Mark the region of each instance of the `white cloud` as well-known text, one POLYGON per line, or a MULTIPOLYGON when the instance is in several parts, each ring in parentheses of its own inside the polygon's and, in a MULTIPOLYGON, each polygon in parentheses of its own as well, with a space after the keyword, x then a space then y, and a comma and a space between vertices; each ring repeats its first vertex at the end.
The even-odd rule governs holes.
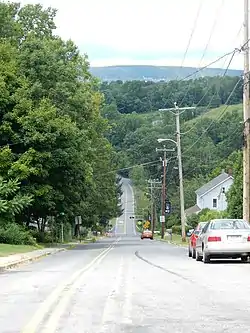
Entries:
MULTIPOLYGON (((58 9, 57 21, 58 33, 65 39, 71 38, 87 52, 91 53, 90 45, 94 45, 97 50, 99 46, 100 54, 96 51, 90 60, 92 64, 101 64, 119 62, 119 64, 138 63, 150 62, 154 64, 180 65, 184 53, 193 27, 200 2, 202 2, 201 10, 197 24, 184 65, 198 65, 204 49, 208 41, 210 33, 216 18, 216 25, 208 49, 210 58, 204 57, 206 64, 211 58, 210 54, 219 55, 242 45, 242 36, 239 32, 243 21, 243 1, 237 0, 130 0, 72 0, 68 2, 60 0, 39 0, 45 6, 51 6, 58 9), (112 49, 124 55, 118 58, 111 53, 108 59, 102 56, 102 48, 112 49), (157 58, 157 54, 179 53, 179 56, 166 57, 161 55, 157 58), (153 58, 145 60, 144 55, 148 53, 154 54, 153 58), (141 54, 141 59, 134 58, 131 53, 141 54)), ((241 66, 242 60, 233 63, 237 68, 241 66)), ((37 1, 24 0, 20 3, 36 3, 37 1)))

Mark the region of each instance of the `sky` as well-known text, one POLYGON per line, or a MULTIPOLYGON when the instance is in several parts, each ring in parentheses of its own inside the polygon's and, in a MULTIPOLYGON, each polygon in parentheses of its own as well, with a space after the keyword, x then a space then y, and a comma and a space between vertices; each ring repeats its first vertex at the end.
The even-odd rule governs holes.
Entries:
MULTIPOLYGON (((220 56, 239 47, 243 44, 243 0, 69 0, 20 0, 21 4, 34 3, 40 3, 46 7, 52 7, 58 9, 56 21, 57 33, 64 39, 72 39, 78 46, 83 53, 87 53, 91 66, 133 65, 185 66, 200 67, 206 65, 220 56), (188 51, 185 55, 189 43, 188 51)), ((243 54, 235 55, 230 68, 243 69, 243 54)), ((229 61, 229 56, 212 66, 225 68, 229 61)))

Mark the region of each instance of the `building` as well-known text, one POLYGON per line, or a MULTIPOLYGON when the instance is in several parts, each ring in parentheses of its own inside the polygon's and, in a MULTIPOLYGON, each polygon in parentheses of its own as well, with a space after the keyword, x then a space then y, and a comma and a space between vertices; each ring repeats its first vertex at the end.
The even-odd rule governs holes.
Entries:
POLYGON ((226 193, 234 182, 231 172, 227 173, 223 170, 221 174, 213 179, 211 181, 204 185, 196 191, 196 205, 185 210, 186 216, 199 213, 203 209, 207 208, 213 210, 219 211, 223 211, 227 209, 227 204, 226 193))

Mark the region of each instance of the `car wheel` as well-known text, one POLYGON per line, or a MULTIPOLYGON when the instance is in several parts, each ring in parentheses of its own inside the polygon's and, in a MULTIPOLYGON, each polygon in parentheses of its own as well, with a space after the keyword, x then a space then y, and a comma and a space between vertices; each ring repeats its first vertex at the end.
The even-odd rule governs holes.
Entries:
POLYGON ((189 245, 188 252, 188 256, 191 257, 192 255, 192 253, 189 245))
POLYGON ((149 238, 152 240, 153 240, 153 237, 149 238))
POLYGON ((192 252, 192 258, 195 259, 196 257, 196 251, 193 247, 192 252))
POLYGON ((204 265, 205 263, 209 263, 210 261, 210 257, 203 249, 203 261, 204 265))
POLYGON ((242 262, 247 262, 248 261, 248 257, 246 256, 242 256, 241 259, 242 262))
POLYGON ((198 251, 196 251, 196 261, 202 261, 202 256, 199 255, 198 251))

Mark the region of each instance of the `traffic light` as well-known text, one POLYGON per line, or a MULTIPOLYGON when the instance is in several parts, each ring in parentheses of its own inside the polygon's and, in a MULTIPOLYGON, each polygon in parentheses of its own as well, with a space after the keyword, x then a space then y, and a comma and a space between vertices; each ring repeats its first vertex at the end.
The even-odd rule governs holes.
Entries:
POLYGON ((131 219, 132 219, 136 218, 133 216, 128 217, 131 219))

